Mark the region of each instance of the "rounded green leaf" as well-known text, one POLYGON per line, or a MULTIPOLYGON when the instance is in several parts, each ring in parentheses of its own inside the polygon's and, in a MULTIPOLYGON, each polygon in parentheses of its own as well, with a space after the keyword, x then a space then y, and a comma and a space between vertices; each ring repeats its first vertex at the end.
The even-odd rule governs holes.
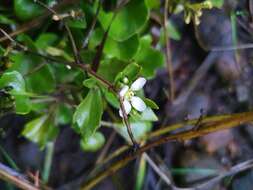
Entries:
MULTIPOLYGON (((30 73, 26 78, 26 82, 28 90, 35 93, 39 93, 52 92, 55 88, 56 85, 54 76, 52 71, 49 65, 45 65, 35 72, 30 73)), ((37 56, 31 55, 29 54, 19 53, 12 57, 13 62, 14 62, 12 66, 11 65, 10 70, 16 70, 20 72, 24 75, 31 71, 36 67, 44 62, 44 60, 37 56)))
POLYGON ((83 138, 80 143, 81 147, 84 151, 94 152, 101 148, 104 144, 105 142, 105 138, 102 133, 98 132, 95 133, 87 139, 83 138))
POLYGON ((163 53, 151 47, 151 46, 148 41, 148 37, 147 39, 145 35, 144 37, 141 38, 140 43, 140 47, 135 57, 134 58, 137 63, 142 67, 141 73, 144 77, 149 78, 150 78, 154 77, 156 70, 164 65, 165 61, 165 58, 163 53))
POLYGON ((139 44, 139 40, 137 35, 135 35, 124 41, 119 42, 112 39, 113 38, 108 38, 106 41, 104 48, 104 53, 109 57, 116 57, 120 59, 124 59, 126 60, 130 59, 136 54, 139 44))
POLYGON ((76 123, 78 128, 79 128, 82 135, 84 139, 87 139, 92 136, 99 126, 103 111, 103 105, 102 100, 101 93, 99 89, 91 89, 85 98, 79 105, 76 109, 76 110, 73 116, 73 121, 74 125, 76 123))
POLYGON ((16 15, 19 19, 24 21, 27 20, 31 19, 40 15, 43 13, 43 8, 39 5, 33 2, 35 1, 32 0, 15 0, 14 3, 14 10, 16 15))
MULTIPOLYGON (((149 11, 146 5, 144 0, 132 0, 126 5, 122 8, 119 11, 114 19, 112 24, 110 28, 109 35, 112 39, 119 41, 123 41, 129 38, 140 31, 147 21, 149 16, 149 11)), ((113 13, 105 13, 105 12, 101 10, 99 16, 99 20, 105 31, 108 27, 110 22, 113 16, 113 13)))
POLYGON ((56 41, 57 41, 58 37, 56 34, 52 33, 42 33, 37 39, 35 43, 37 48, 45 50, 43 49, 45 49, 49 46, 51 46, 55 45, 56 41))
POLYGON ((28 97, 25 95, 26 91, 25 86, 25 82, 22 76, 19 72, 15 71, 10 71, 12 72, 7 72, 2 75, 0 79, 0 89, 6 87, 11 87, 10 94, 12 94, 14 96, 15 100, 15 110, 17 114, 27 114, 31 109, 31 105, 28 97))
POLYGON ((47 142, 54 140, 58 132, 58 128, 54 126, 53 119, 50 115, 46 115, 39 117, 29 122, 25 125, 25 129, 22 131, 22 135, 34 142, 39 144, 40 148, 44 148, 47 142))
POLYGON ((1 88, 5 87, 10 86, 12 87, 12 91, 15 92, 25 92, 25 84, 24 80, 22 76, 19 72, 15 71, 10 71, 12 72, 7 72, 2 75, 0 79, 0 88, 1 88))

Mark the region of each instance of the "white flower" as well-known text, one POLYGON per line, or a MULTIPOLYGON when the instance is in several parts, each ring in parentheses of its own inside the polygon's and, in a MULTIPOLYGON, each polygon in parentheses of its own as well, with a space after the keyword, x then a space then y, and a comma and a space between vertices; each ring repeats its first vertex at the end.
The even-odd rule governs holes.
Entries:
MULTIPOLYGON (((142 77, 139 78, 133 82, 130 88, 126 85, 120 90, 119 95, 123 100, 123 105, 125 109, 126 114, 128 115, 133 107, 135 109, 140 112, 142 112, 146 109, 146 105, 145 103, 140 97, 136 96, 135 95, 135 91, 138 91, 142 89, 146 82, 146 79, 142 77)), ((122 111, 120 108, 119 113, 119 114, 122 118, 123 116, 122 111)))

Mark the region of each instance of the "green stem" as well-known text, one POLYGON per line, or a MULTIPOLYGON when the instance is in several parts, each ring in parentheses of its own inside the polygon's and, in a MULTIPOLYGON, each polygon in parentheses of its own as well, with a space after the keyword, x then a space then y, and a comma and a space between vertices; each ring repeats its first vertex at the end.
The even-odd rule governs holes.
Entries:
POLYGON ((7 162, 10 166, 12 168, 18 171, 19 171, 19 169, 15 162, 14 161, 4 149, 0 144, 0 151, 3 156, 6 160, 7 162))
POLYGON ((46 183, 48 182, 50 174, 52 162, 54 149, 54 142, 49 142, 46 146, 46 153, 45 158, 44 167, 42 175, 42 180, 46 183))

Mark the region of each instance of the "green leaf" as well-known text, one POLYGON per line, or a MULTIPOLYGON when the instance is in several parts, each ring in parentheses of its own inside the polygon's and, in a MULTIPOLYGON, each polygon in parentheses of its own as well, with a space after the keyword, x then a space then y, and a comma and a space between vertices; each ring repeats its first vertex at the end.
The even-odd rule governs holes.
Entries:
POLYGON ((97 47, 101 42, 103 38, 104 32, 102 28, 96 28, 92 33, 90 39, 89 38, 88 48, 91 50, 97 47))
POLYGON ((82 135, 84 139, 87 139, 93 135, 99 126, 103 111, 103 107, 101 93, 99 89, 91 89, 85 98, 79 105, 76 109, 76 110, 73 116, 73 123, 76 123, 78 128, 82 135))
POLYGON ((122 81, 126 76, 129 81, 130 82, 134 81, 140 73, 141 72, 141 68, 138 64, 134 63, 130 63, 132 64, 129 64, 125 67, 123 71, 119 73, 118 74, 115 79, 115 82, 122 81))
POLYGON ((118 42, 112 39, 113 38, 108 38, 106 41, 104 49, 104 53, 109 57, 117 57, 117 58, 126 60, 130 59, 136 54, 139 44, 139 40, 137 35, 135 35, 124 41, 118 42))
MULTIPOLYGON (((125 60, 131 59, 136 53, 138 49, 139 44, 139 40, 138 35, 133 35, 133 36, 126 40, 122 41, 117 41, 110 37, 107 37, 104 48, 103 52, 104 52, 106 56, 110 58, 114 57, 125 60)), ((92 34, 88 45, 89 49, 93 49, 97 47, 101 42, 104 34, 104 31, 100 28, 96 28, 92 34)))
POLYGON ((4 15, 0 14, 0 23, 3 24, 12 25, 10 24, 15 24, 15 21, 11 19, 10 19, 4 15))
POLYGON ((44 148, 46 144, 47 143, 54 140, 58 132, 58 128, 54 126, 53 118, 49 115, 44 115, 29 122, 25 125, 25 129, 22 131, 22 135, 24 136, 33 142, 37 143, 40 147, 40 148, 44 148))
MULTIPOLYGON (((55 88, 56 85, 54 76, 52 70, 51 70, 49 65, 45 64, 47 65, 42 66, 39 70, 30 74, 26 77, 26 82, 28 90, 35 93, 47 93, 52 92, 55 88)), ((31 55, 29 54, 19 53, 13 56, 12 57, 13 65, 11 66, 9 70, 16 70, 25 75, 36 67, 44 62, 45 61, 41 58, 37 56, 31 55)))
POLYGON ((30 112, 31 110, 31 103, 28 97, 21 95, 15 95, 15 110, 17 114, 26 114, 30 112))
POLYGON ((219 8, 221 8, 223 6, 224 2, 224 0, 211 0, 213 6, 219 8))
POLYGON ((140 43, 140 47, 135 57, 134 58, 138 64, 142 67, 141 73, 144 77, 149 78, 150 78, 154 77, 156 70, 164 65, 165 61, 165 58, 163 53, 159 51, 152 48, 150 44, 148 44, 147 37, 145 36, 141 38, 140 43))
POLYGON ((113 82, 118 73, 123 70, 128 63, 124 61, 114 58, 112 59, 105 59, 101 61, 100 66, 98 70, 98 74, 108 81, 113 82))
POLYGON ((17 37, 17 40, 26 46, 31 50, 33 51, 37 51, 37 49, 36 44, 35 44, 30 36, 23 33, 21 35, 20 33, 17 37))
POLYGON ((31 111, 31 107, 29 99, 26 95, 24 95, 26 90, 25 87, 25 82, 22 76, 19 72, 15 71, 10 71, 12 72, 6 72, 1 76, 0 81, 0 89, 6 87, 12 87, 11 91, 10 89, 10 94, 14 96, 15 100, 15 105, 17 115, 18 114, 26 114, 31 111))
POLYGON ((35 43, 37 48, 45 50, 48 46, 52 46, 55 45, 56 41, 58 40, 58 36, 56 34, 52 33, 42 33, 37 39, 35 43))
POLYGON ((72 18, 67 20, 66 22, 68 26, 72 28, 84 29, 88 26, 87 25, 86 21, 84 17, 76 19, 72 19, 72 18))
POLYGON ((142 99, 144 100, 145 104, 149 107, 153 109, 159 109, 158 105, 152 100, 147 98, 142 99))
POLYGON ((56 121, 57 124, 63 125, 70 124, 72 122, 73 110, 70 106, 63 104, 59 104, 57 112, 56 121))
POLYGON ((11 86, 13 89, 10 91, 18 93, 21 92, 19 93, 25 92, 25 84, 24 80, 22 76, 19 72, 15 71, 11 71, 13 72, 6 72, 1 76, 0 81, 0 88, 7 87, 7 86, 11 86))
POLYGON ((94 88, 97 83, 96 79, 92 78, 88 78, 90 79, 87 79, 83 81, 83 85, 88 88, 94 88))
POLYGON ((31 0, 14 0, 14 10, 16 15, 20 20, 24 21, 29 20, 42 14, 44 9, 39 5, 33 2, 35 1, 31 0))
POLYGON ((95 132, 94 134, 87 139, 83 138, 80 143, 81 147, 84 151, 94 152, 101 148, 104 144, 105 142, 105 138, 102 133, 98 132, 95 132))
POLYGON ((111 104, 110 105, 114 106, 113 107, 118 109, 120 106, 119 101, 116 95, 109 91, 108 89, 104 88, 103 87, 103 92, 107 101, 111 104))
POLYGON ((160 0, 145 0, 147 6, 151 9, 158 9, 160 6, 160 2, 161 4, 160 0))
MULTIPOLYGON (((130 125, 135 139, 137 140, 141 140, 147 133, 151 131, 152 125, 150 122, 143 122, 139 121, 141 122, 131 122, 130 125)), ((115 130, 129 142, 131 142, 131 139, 129 138, 129 134, 128 134, 126 126, 122 123, 118 124, 115 124, 115 130)))
POLYGON ((140 120, 145 121, 158 121, 158 119, 156 115, 151 108, 148 107, 148 108, 141 113, 141 117, 140 120))
POLYGON ((131 117, 132 120, 137 122, 144 121, 158 121, 158 119, 156 115, 151 108, 148 107, 142 112, 141 113, 135 110, 134 110, 130 113, 131 117))
MULTIPOLYGON (((177 28, 176 27, 173 23, 174 22, 169 21, 167 27, 166 26, 169 37, 170 38, 174 40, 178 40, 177 41, 181 39, 181 35, 177 28)), ((164 28, 162 28, 161 31, 159 42, 160 43, 163 45, 165 45, 164 32, 164 28)))
MULTIPOLYGON (((144 1, 145 0, 132 0, 125 6, 121 9, 119 11, 114 19, 112 24, 110 28, 109 35, 111 38, 117 41, 123 41, 129 38, 140 31, 147 21, 149 16, 149 11, 144 1)), ((98 17, 100 22, 103 27, 104 31, 108 28, 109 24, 110 23, 113 16, 113 13, 107 13, 102 10, 101 10, 98 17)))

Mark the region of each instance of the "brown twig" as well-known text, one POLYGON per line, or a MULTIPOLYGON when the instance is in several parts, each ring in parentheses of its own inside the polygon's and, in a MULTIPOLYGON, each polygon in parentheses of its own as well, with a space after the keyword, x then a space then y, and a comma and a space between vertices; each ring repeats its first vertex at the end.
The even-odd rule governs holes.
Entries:
MULTIPOLYGON (((186 140, 194 138, 208 134, 214 132, 238 126, 245 123, 251 122, 253 119, 253 112, 245 112, 247 113, 233 114, 226 118, 222 119, 222 120, 218 118, 219 119, 215 122, 216 121, 211 122, 207 122, 203 118, 202 127, 197 131, 186 131, 178 134, 168 135, 161 138, 161 137, 139 148, 135 153, 131 153, 126 156, 122 159, 114 163, 95 176, 95 177, 86 182, 82 188, 82 190, 90 189, 96 185, 98 183, 110 175, 111 175, 115 172, 124 167, 131 161, 137 158, 138 156, 154 147, 161 145, 168 142, 186 140)), ((187 122, 192 122, 191 120, 187 122)), ((193 121, 196 122, 196 120, 193 121)))
MULTIPOLYGON (((9 36, 13 37, 19 34, 23 33, 41 25, 45 19, 51 15, 51 12, 47 11, 45 14, 39 17, 35 18, 31 21, 22 25, 15 31, 9 34, 9 36)), ((80 0, 64 0, 52 8, 54 10, 58 10, 64 6, 66 5, 70 5, 75 3, 79 1, 80 0)), ((8 40, 7 36, 5 36, 0 38, 0 42, 2 42, 8 40)))
POLYGON ((150 157, 147 153, 143 153, 144 158, 149 164, 152 168, 160 177, 169 187, 173 187, 171 179, 162 171, 150 157))
POLYGON ((0 178, 5 181, 9 182, 13 184, 19 188, 25 190, 40 190, 30 182, 29 182, 25 176, 6 166, 1 163, 0 164, 0 178))
POLYGON ((174 79, 173 68, 171 53, 170 41, 168 32, 167 28, 168 22, 167 18, 168 16, 168 10, 169 0, 165 0, 164 15, 163 21, 164 33, 164 37, 165 41, 166 51, 165 56, 166 54, 166 60, 169 77, 170 89, 170 101, 173 102, 175 95, 174 79))

